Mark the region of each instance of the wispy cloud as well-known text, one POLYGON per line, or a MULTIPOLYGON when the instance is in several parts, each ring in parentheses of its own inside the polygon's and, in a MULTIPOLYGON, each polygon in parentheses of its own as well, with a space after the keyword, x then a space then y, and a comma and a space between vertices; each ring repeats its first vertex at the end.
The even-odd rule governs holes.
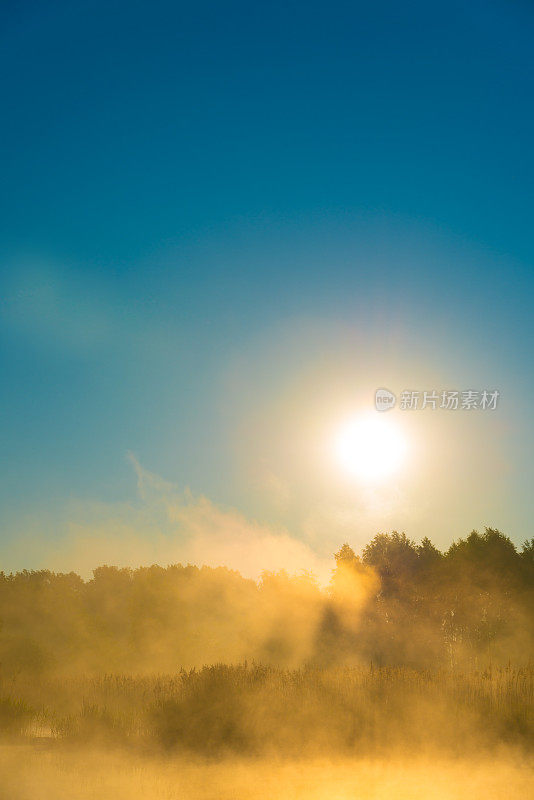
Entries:
POLYGON ((257 579, 263 570, 275 571, 284 569, 290 573, 312 571, 323 584, 329 580, 331 565, 330 559, 319 557, 311 546, 296 538, 283 528, 270 526, 248 518, 234 509, 220 507, 205 496, 195 495, 188 489, 183 490, 144 468, 133 454, 128 454, 137 477, 138 500, 134 504, 72 503, 65 514, 61 537, 50 540, 41 531, 34 538, 30 533, 7 550, 8 563, 23 561, 17 568, 27 566, 29 561, 37 566, 63 571, 75 570, 86 576, 97 566, 104 564, 123 566, 178 563, 226 567, 237 570, 246 577, 257 579))

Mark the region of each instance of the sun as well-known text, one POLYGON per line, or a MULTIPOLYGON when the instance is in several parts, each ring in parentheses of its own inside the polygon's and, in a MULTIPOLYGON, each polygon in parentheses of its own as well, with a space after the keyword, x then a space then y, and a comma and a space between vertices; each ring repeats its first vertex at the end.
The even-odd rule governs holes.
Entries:
POLYGON ((365 481, 378 481, 386 478, 397 472, 405 461, 407 450, 407 442, 401 431, 395 423, 381 414, 376 413, 357 417, 346 422, 338 431, 335 441, 335 450, 339 461, 346 471, 351 475, 365 481))

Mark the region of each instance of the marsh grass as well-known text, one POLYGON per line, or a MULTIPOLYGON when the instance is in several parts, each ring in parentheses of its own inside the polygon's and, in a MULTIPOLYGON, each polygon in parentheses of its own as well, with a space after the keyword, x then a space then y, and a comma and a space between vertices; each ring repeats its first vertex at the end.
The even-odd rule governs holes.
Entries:
POLYGON ((21 675, 0 681, 0 733, 5 740, 47 737, 59 743, 124 746, 163 752, 183 752, 203 757, 238 756, 313 756, 319 753, 346 754, 384 754, 408 749, 418 753, 434 747, 452 754, 511 745, 529 750, 534 743, 534 669, 530 667, 465 671, 429 670, 419 671, 403 668, 353 668, 284 670, 262 665, 216 665, 169 675, 149 676, 110 675, 33 680, 21 675))

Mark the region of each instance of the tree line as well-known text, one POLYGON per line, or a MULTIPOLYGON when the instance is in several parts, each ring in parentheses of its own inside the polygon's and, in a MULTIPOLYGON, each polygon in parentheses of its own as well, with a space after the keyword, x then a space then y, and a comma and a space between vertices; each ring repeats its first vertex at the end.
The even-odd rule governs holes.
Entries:
POLYGON ((307 665, 321 667, 362 665, 455 668, 530 662, 534 651, 534 539, 527 541, 519 551, 501 531, 489 528, 455 541, 446 552, 439 551, 427 537, 417 544, 399 532, 377 534, 358 556, 348 543, 335 552, 330 585, 321 588, 311 573, 264 572, 257 583, 229 569, 178 565, 141 567, 136 569, 101 566, 85 581, 75 573, 56 573, 46 570, 0 573, 0 674, 31 673, 172 672, 205 664, 254 662, 293 668, 307 665))

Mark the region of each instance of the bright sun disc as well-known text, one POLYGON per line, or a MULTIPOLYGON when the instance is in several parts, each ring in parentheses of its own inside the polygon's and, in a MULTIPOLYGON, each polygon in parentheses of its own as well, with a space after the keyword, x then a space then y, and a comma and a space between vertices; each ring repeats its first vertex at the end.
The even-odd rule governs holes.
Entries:
POLYGON ((339 433, 336 442, 336 452, 341 463, 350 474, 365 480, 378 480, 391 475, 399 469, 404 460, 407 448, 405 439, 399 430, 392 421, 379 414, 363 417, 351 421, 344 426, 339 433))

